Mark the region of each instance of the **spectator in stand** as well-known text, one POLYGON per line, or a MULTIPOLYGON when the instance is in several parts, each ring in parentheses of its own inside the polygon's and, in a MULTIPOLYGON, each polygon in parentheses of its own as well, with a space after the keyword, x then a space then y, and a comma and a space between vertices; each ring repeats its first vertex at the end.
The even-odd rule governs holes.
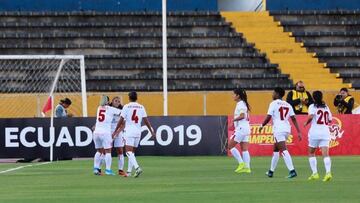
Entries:
POLYGON ((349 93, 347 88, 341 88, 339 93, 334 99, 334 106, 338 107, 337 108, 338 113, 343 114, 352 114, 352 112, 354 105, 354 99, 349 93))
POLYGON ((286 101, 292 106, 295 113, 296 114, 307 114, 308 112, 308 107, 312 104, 314 103, 311 94, 307 91, 305 89, 304 82, 302 81, 298 81, 295 85, 295 89, 293 90, 288 93, 286 101))
POLYGON ((60 118, 68 117, 72 117, 72 114, 69 113, 68 114, 66 109, 70 106, 72 102, 71 101, 69 98, 67 98, 60 100, 60 103, 56 106, 55 111, 55 117, 60 118))

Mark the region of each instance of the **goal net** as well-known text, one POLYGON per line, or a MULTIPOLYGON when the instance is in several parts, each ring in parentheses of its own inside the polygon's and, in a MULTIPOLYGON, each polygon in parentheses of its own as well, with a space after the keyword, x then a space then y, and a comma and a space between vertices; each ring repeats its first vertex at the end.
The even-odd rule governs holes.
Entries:
MULTIPOLYGON (((0 110, 2 118, 14 118, 41 117, 43 108, 48 103, 49 98, 53 98, 50 108, 54 109, 62 99, 69 98, 72 103, 67 110, 69 114, 78 117, 87 116, 86 86, 85 81, 85 69, 84 56, 80 55, 0 55, 0 110)), ((51 117, 51 110, 45 112, 44 116, 51 117)))

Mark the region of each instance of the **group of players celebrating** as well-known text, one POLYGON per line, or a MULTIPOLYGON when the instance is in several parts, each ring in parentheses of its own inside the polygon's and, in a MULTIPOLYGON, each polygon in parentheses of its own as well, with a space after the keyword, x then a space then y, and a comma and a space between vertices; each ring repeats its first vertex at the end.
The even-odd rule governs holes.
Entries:
POLYGON ((143 105, 137 103, 137 92, 130 92, 128 96, 130 102, 122 107, 119 97, 114 97, 111 102, 107 96, 103 96, 101 100, 100 105, 97 110, 97 114, 95 128, 93 134, 93 138, 96 150, 94 157, 94 175, 102 175, 101 169, 101 165, 104 160, 105 164, 105 175, 115 175, 111 169, 112 159, 111 153, 112 147, 116 148, 118 155, 118 174, 125 177, 131 176, 133 169, 135 169, 134 178, 138 177, 142 172, 142 171, 135 157, 135 151, 139 144, 141 136, 141 125, 143 120, 153 137, 155 133, 147 117, 146 111, 143 105), (126 155, 128 158, 128 169, 126 173, 124 170, 124 146, 126 155))
MULTIPOLYGON (((286 146, 286 141, 291 132, 291 127, 289 121, 290 117, 298 133, 298 139, 301 140, 302 136, 292 106, 287 102, 282 100, 285 94, 284 89, 278 87, 274 89, 272 96, 273 100, 270 104, 266 117, 260 128, 260 132, 266 124, 272 119, 273 123, 274 148, 270 168, 266 174, 268 177, 272 178, 278 162, 280 154, 282 155, 289 172, 288 178, 293 178, 297 176, 291 156, 286 146)), ((316 180, 320 178, 317 169, 317 160, 315 156, 316 149, 320 148, 322 152, 326 173, 322 181, 329 181, 332 179, 331 168, 331 161, 329 155, 329 150, 330 136, 329 125, 332 119, 332 115, 328 107, 323 100, 323 95, 321 91, 313 91, 314 104, 309 105, 308 118, 304 125, 304 127, 311 123, 311 127, 308 134, 308 140, 309 162, 312 173, 308 180, 316 180)), ((238 166, 235 173, 251 173, 250 164, 250 155, 248 151, 250 132, 249 116, 250 108, 245 90, 236 88, 233 92, 233 99, 237 104, 234 113, 234 123, 235 131, 229 142, 229 149, 234 158, 238 161, 238 166), (236 147, 239 143, 242 152, 242 156, 236 147)))
MULTIPOLYGON (((111 153, 112 147, 116 148, 118 155, 118 174, 125 177, 132 175, 133 168, 135 170, 134 177, 138 177, 142 172, 135 156, 135 151, 139 144, 141 136, 141 125, 143 120, 153 137, 155 133, 148 119, 144 106, 136 102, 137 98, 137 92, 130 92, 128 96, 130 102, 122 107, 119 97, 114 97, 111 102, 107 96, 103 96, 97 111, 96 123, 93 135, 96 151, 94 158, 94 175, 101 175, 101 165, 104 160, 106 168, 105 175, 115 175, 111 169, 112 158, 111 153), (124 171, 124 148, 129 161, 127 172, 124 171)), ((266 174, 270 178, 274 176, 274 173, 281 153, 289 172, 288 178, 293 178, 297 176, 291 156, 286 146, 286 141, 291 132, 291 127, 289 121, 290 117, 298 133, 298 139, 301 140, 302 136, 292 106, 287 102, 282 100, 285 94, 284 88, 275 88, 272 96, 273 100, 270 104, 266 117, 260 128, 260 132, 266 124, 272 119, 273 123, 274 147, 270 168, 266 174)), ((322 92, 318 91, 313 91, 314 104, 309 105, 308 118, 303 127, 311 123, 311 127, 309 131, 308 138, 309 163, 313 174, 307 179, 312 180, 320 179, 317 169, 317 161, 315 155, 315 150, 321 147, 326 173, 322 181, 329 181, 332 179, 331 170, 331 161, 329 155, 329 151, 330 133, 328 125, 331 123, 332 115, 328 107, 324 102, 322 92)), ((235 131, 229 142, 229 150, 233 156, 239 163, 235 173, 251 173, 249 148, 250 129, 249 118, 250 106, 247 100, 247 95, 245 90, 236 88, 233 92, 233 100, 237 102, 234 114, 234 123, 235 131), (241 154, 235 146, 239 144, 242 152, 241 154)))

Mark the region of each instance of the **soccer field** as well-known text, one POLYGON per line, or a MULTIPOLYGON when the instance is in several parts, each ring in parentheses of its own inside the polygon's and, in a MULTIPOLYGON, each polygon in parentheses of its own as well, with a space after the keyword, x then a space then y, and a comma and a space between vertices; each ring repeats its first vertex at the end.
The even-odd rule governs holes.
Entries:
MULTIPOLYGON (((0 164, 0 171, 23 166, 28 166, 23 168, 9 172, 0 174, 0 203, 19 202, 24 203, 87 202, 207 202, 331 202, 360 202, 360 156, 332 157, 333 169, 333 181, 324 183, 320 180, 313 182, 306 181, 310 171, 307 157, 294 157, 294 163, 298 173, 298 177, 294 179, 286 179, 287 171, 282 159, 279 162, 275 177, 271 179, 264 175, 269 166, 270 157, 257 157, 252 159, 252 174, 237 174, 233 172, 236 166, 235 161, 228 157, 146 157, 137 157, 145 173, 138 178, 125 178, 118 176, 93 176, 92 171, 92 160, 63 161, 42 165, 30 164, 0 164)), ((318 167, 321 177, 324 173, 322 158, 318 158, 318 167)), ((114 158, 113 169, 117 167, 117 162, 114 158)))

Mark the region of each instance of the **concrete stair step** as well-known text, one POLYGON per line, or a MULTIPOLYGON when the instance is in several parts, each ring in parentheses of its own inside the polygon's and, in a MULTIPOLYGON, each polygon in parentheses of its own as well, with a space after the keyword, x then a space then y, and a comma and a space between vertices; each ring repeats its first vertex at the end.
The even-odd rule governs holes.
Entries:
POLYGON ((236 31, 243 33, 244 36, 247 42, 251 42, 255 44, 255 48, 259 49, 261 53, 265 53, 270 62, 278 64, 282 73, 290 75, 294 82, 298 80, 303 80, 306 84, 314 87, 314 89, 333 90, 343 86, 342 79, 336 78, 336 74, 331 74, 329 70, 324 68, 324 64, 319 62, 318 58, 314 57, 313 53, 309 53, 300 43, 295 42, 295 38, 291 37, 289 33, 284 31, 284 29, 279 22, 275 21, 273 17, 267 12, 222 12, 221 15, 225 17, 226 21, 231 22, 236 31))

